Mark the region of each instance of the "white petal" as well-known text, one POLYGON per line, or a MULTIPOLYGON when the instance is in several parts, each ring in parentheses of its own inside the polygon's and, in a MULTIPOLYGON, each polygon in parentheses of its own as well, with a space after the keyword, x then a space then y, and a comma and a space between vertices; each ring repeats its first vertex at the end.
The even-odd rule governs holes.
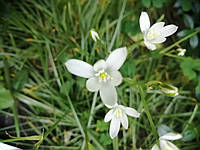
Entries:
POLYGON ((122 76, 120 72, 118 71, 112 71, 110 74, 111 78, 111 82, 113 86, 117 86, 121 84, 122 80, 122 76))
POLYGON ((160 37, 156 37, 153 41, 152 39, 152 43, 162 43, 166 41, 166 38, 163 36, 158 36, 160 37))
POLYGON ((140 19, 139 20, 141 32, 143 32, 147 31, 150 27, 150 22, 148 14, 146 12, 142 12, 140 16, 140 19))
POLYGON ((153 50, 154 50, 156 49, 156 45, 145 40, 144 43, 148 49, 153 50))
POLYGON ((22 150, 18 148, 13 146, 7 145, 9 144, 0 143, 0 150, 22 150))
POLYGON ((168 146, 172 149, 170 150, 179 150, 179 148, 175 145, 172 143, 168 141, 167 142, 168 146))
POLYGON ((107 67, 111 70, 119 70, 120 68, 123 64, 127 56, 127 48, 125 47, 121 47, 123 48, 119 48, 113 51, 108 57, 106 61, 107 67))
POLYGON ((74 59, 69 59, 65 64, 69 72, 75 75, 85 78, 89 78, 93 76, 94 75, 93 68, 90 64, 87 63, 80 60, 74 59))
POLYGON ((134 117, 137 117, 137 119, 140 115, 141 114, 134 109, 130 107, 125 107, 125 111, 127 115, 134 117))
POLYGON ((112 109, 108 111, 104 118, 104 122, 108 122, 112 119, 113 115, 113 109, 112 109))
POLYGON ((149 30, 149 32, 152 31, 158 31, 158 32, 163 28, 165 23, 163 22, 160 22, 153 24, 149 30))
POLYGON ((94 64, 94 67, 93 67, 96 72, 100 71, 98 70, 106 69, 106 64, 105 60, 102 59, 98 61, 94 64))
POLYGON ((100 96, 104 104, 107 105, 114 106, 117 102, 117 94, 116 90, 114 86, 110 84, 103 84, 100 89, 100 96))
POLYGON ((167 37, 173 34, 177 31, 178 27, 175 25, 169 25, 165 26, 165 27, 160 30, 162 31, 160 31, 163 36, 166 37, 167 37))
POLYGON ((182 138, 182 135, 180 134, 178 134, 170 132, 171 133, 168 133, 160 137, 161 140, 177 140, 182 138))
POLYGON ((86 83, 86 86, 89 91, 94 92, 99 90, 101 85, 99 82, 98 78, 94 77, 90 78, 89 78, 86 83))
POLYGON ((123 127, 126 129, 128 129, 128 119, 126 114, 123 114, 121 118, 120 119, 121 122, 123 127))
POLYGON ((114 117, 111 121, 110 126, 110 128, 109 132, 110 136, 112 139, 117 136, 120 129, 120 120, 114 117))
POLYGON ((174 145, 174 144, 168 141, 164 140, 160 140, 160 144, 161 150, 167 150, 165 149, 170 150, 179 150, 179 148, 174 145))
POLYGON ((151 150, 160 150, 158 146, 155 144, 152 148, 151 150))
POLYGON ((161 150, 165 150, 167 147, 167 141, 165 140, 160 140, 160 146, 161 150))

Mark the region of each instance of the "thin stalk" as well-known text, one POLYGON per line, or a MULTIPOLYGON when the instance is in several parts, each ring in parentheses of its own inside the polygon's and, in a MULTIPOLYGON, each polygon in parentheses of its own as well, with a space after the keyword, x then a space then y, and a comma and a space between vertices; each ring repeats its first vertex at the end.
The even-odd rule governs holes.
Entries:
POLYGON ((95 92, 93 99, 92 105, 89 118, 88 122, 87 127, 90 128, 92 119, 93 119, 94 112, 97 99, 97 96, 98 92, 95 92))
MULTIPOLYGON (((73 106, 71 99, 67 93, 67 99, 68 101, 73 114, 77 123, 81 133, 84 139, 86 138, 84 130, 81 124, 77 114, 73 106)), ((87 143, 86 142, 86 144, 87 144, 87 143)))
POLYGON ((113 150, 119 150, 118 139, 118 137, 115 137, 113 140, 113 150))
POLYGON ((12 107, 12 110, 14 114, 14 120, 16 133, 17 137, 20 137, 20 131, 19 124, 18 115, 17 106, 17 102, 14 98, 14 103, 12 107))
POLYGON ((35 144, 33 148, 34 150, 38 150, 38 149, 40 145, 43 141, 46 137, 47 138, 48 135, 56 128, 60 121, 62 121, 64 118, 64 116, 65 118, 67 113, 63 114, 61 118, 56 121, 49 129, 50 130, 46 130, 48 131, 44 133, 44 136, 43 134, 39 140, 39 142, 35 144))
POLYGON ((14 120, 16 133, 17 137, 20 137, 20 130, 18 116, 17 105, 16 100, 13 94, 12 93, 12 88, 10 80, 8 65, 8 63, 5 57, 4 59, 4 68, 6 83, 8 87, 8 88, 10 91, 13 97, 14 101, 14 103, 12 107, 12 110, 14 114, 14 120))
POLYGON ((121 22, 123 17, 123 15, 125 8, 127 0, 124 0, 123 3, 119 18, 117 24, 113 37, 109 47, 108 48, 108 52, 110 52, 113 46, 118 33, 119 33, 120 29, 121 22))
POLYGON ((183 42, 189 38, 195 35, 199 32, 200 32, 200 30, 197 30, 193 32, 183 38, 171 45, 161 51, 160 50, 160 54, 162 54, 166 52, 174 47, 179 44, 183 42))
POLYGON ((154 124, 152 117, 148 108, 148 106, 145 100, 145 97, 144 92, 141 86, 137 86, 139 87, 139 91, 141 96, 142 103, 143 105, 148 119, 151 127, 152 129, 152 131, 156 139, 157 145, 159 145, 159 140, 155 125, 154 124))
POLYGON ((10 139, 0 140, 0 142, 13 142, 18 141, 31 140, 40 140, 41 139, 41 135, 37 136, 33 136, 21 137, 12 138, 10 139))
POLYGON ((196 104, 192 114, 189 120, 182 133, 184 133, 187 129, 189 125, 193 120, 196 114, 197 114, 198 106, 197 104, 196 104))
POLYGON ((142 39, 138 41, 132 45, 133 46, 128 47, 128 53, 130 53, 136 48, 143 42, 143 39, 142 39))

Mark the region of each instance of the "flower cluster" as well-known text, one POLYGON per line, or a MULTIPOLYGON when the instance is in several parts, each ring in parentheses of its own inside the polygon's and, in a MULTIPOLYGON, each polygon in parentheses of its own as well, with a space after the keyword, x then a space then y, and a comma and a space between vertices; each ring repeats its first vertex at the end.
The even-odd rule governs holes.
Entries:
MULTIPOLYGON (((128 129, 128 116, 137 118, 141 115, 135 109, 118 104, 118 101, 116 87, 122 84, 123 78, 119 70, 125 61, 128 53, 126 47, 121 47, 111 52, 107 58, 98 60, 93 66, 81 60, 73 59, 69 59, 65 64, 69 72, 80 77, 87 78, 86 85, 87 89, 92 92, 95 92, 99 91, 101 99, 105 106, 110 109, 105 116, 104 121, 109 122, 110 120, 110 125, 109 134, 112 139, 117 136, 120 129, 120 124, 126 129, 128 129)), ((154 24, 150 27, 150 22, 148 14, 146 12, 142 12, 139 21, 144 40, 144 43, 148 49, 152 50, 156 50, 156 44, 166 42, 166 38, 176 32, 178 28, 176 25, 170 25, 164 26, 165 22, 158 22, 154 24)), ((179 134, 169 133, 164 135, 159 138, 160 147, 155 144, 151 150, 174 150, 179 149, 175 145, 167 140, 173 140, 180 139, 182 136, 179 134)), ((159 81, 161 92, 170 96, 178 96, 178 88, 168 84, 161 84, 159 81)), ((90 32, 91 38, 96 42, 100 39, 98 34, 93 28, 90 32)), ((185 51, 183 50, 178 50, 180 51, 179 55, 182 56, 185 51)))
POLYGON ((122 76, 120 72, 118 71, 123 64, 126 59, 127 55, 127 49, 126 47, 122 47, 115 50, 110 54, 106 60, 100 59, 102 60, 99 60, 92 66, 89 64, 80 60, 74 59, 69 59, 65 64, 69 72, 73 74, 81 77, 88 78, 86 82, 86 86, 88 90, 92 92, 99 91, 101 99, 105 105, 106 106, 111 109, 106 115, 104 120, 107 122, 111 120, 110 129, 110 134, 111 138, 114 138, 118 134, 120 127, 120 121, 125 129, 129 128, 128 127, 128 122, 127 115, 134 117, 139 117, 139 113, 134 109, 129 107, 121 106, 123 105, 118 105, 117 100, 117 94, 116 89, 115 87, 120 85, 122 82, 122 76))

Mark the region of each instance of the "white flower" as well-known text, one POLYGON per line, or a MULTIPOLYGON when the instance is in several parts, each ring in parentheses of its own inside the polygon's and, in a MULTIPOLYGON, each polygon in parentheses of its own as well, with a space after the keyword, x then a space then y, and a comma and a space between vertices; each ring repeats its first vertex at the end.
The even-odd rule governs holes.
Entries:
POLYGON ((171 35, 177 31, 178 27, 175 25, 168 25, 164 27, 165 22, 160 22, 153 24, 150 28, 150 22, 148 14, 146 12, 142 12, 139 20, 140 26, 140 28, 143 34, 144 39, 144 43, 147 47, 149 49, 154 50, 156 49, 156 45, 154 44, 160 43, 164 43, 162 42, 166 41, 166 37, 170 36, 171 35))
POLYGON ((178 53, 178 56, 184 56, 186 51, 186 49, 179 48, 177 49, 178 53))
POLYGON ((0 143, 0 150, 22 150, 16 147, 12 146, 2 143, 0 143))
POLYGON ((100 39, 98 33, 93 29, 90 30, 90 35, 91 37, 95 42, 100 39))
POLYGON ((177 140, 182 138, 182 135, 180 134, 178 134, 170 132, 171 133, 168 133, 164 135, 159 138, 160 146, 160 148, 155 144, 152 148, 151 150, 179 150, 179 148, 177 146, 167 140, 177 140))
POLYGON ((179 95, 178 88, 170 84, 162 83, 160 86, 160 88, 161 92, 169 96, 173 96, 171 97, 179 95))
POLYGON ((86 83, 86 86, 88 90, 92 92, 100 90, 100 95, 102 100, 104 104, 108 105, 113 106, 117 103, 117 93, 115 87, 116 86, 120 85, 122 81, 122 77, 120 72, 118 71, 124 62, 127 56, 127 49, 128 48, 124 47, 123 48, 119 48, 115 50, 110 54, 106 60, 106 61, 102 59, 98 61, 92 66, 89 64, 80 60, 75 59, 71 59, 66 62, 65 64, 69 72, 70 72, 75 75, 85 78, 89 78, 86 83))
POLYGON ((139 117, 140 115, 140 113, 139 113, 134 109, 130 107, 126 107, 121 105, 115 104, 117 105, 113 106, 111 110, 109 111, 108 112, 105 116, 104 120, 105 122, 109 122, 111 120, 109 132, 110 136, 112 139, 117 136, 120 129, 120 124, 122 124, 122 126, 126 129, 128 129, 128 120, 127 115, 134 117, 139 117))

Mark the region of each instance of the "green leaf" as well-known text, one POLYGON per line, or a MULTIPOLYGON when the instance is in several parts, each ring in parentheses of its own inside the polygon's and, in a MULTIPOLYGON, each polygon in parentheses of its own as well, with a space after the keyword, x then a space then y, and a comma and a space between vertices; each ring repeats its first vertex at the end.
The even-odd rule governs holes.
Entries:
POLYGON ((143 7, 144 6, 148 8, 151 6, 151 0, 142 0, 143 7))
POLYGON ((189 29, 185 29, 177 33, 178 38, 179 37, 183 37, 191 33, 191 30, 189 29))
POLYGON ((134 59, 128 59, 123 66, 122 65, 121 71, 123 75, 124 76, 133 77, 135 75, 136 71, 136 67, 134 59))
POLYGON ((196 35, 192 37, 191 37, 189 41, 192 48, 196 48, 198 45, 199 39, 198 41, 198 36, 196 35))
POLYGON ((200 98, 200 79, 196 88, 195 87, 195 92, 197 97, 200 98))
POLYGON ((0 109, 4 109, 8 108, 12 106, 14 102, 13 98, 9 90, 5 89, 1 84, 0 86, 0 109))
POLYGON ((196 139, 196 134, 194 130, 193 129, 189 129, 184 132, 182 140, 185 141, 192 141, 195 137, 196 139))
POLYGON ((100 134, 100 141, 104 146, 108 145, 112 143, 112 141, 109 135, 107 134, 100 134))
POLYGON ((98 120, 97 123, 97 129, 101 131, 107 131, 109 127, 108 123, 106 123, 103 121, 98 120))
POLYGON ((128 33, 129 33, 133 36, 139 33, 140 32, 139 23, 138 19, 137 19, 133 21, 127 21, 127 20, 123 22, 121 29, 123 32, 128 33))
POLYGON ((18 72, 13 81, 13 88, 17 91, 21 91, 24 87, 25 83, 27 83, 28 77, 28 71, 25 69, 23 69, 19 72, 18 72))
POLYGON ((189 57, 189 58, 184 59, 184 61, 180 64, 184 74, 186 76, 191 80, 196 79, 197 75, 198 74, 194 71, 200 71, 200 60, 193 59, 189 57))
POLYGON ((163 6, 163 0, 153 0, 153 6, 157 8, 162 8, 163 6))
POLYGON ((186 14, 184 16, 184 22, 186 26, 187 27, 191 29, 195 28, 194 27, 194 22, 192 17, 186 14))
POLYGON ((184 11, 188 11, 191 10, 192 6, 192 0, 179 0, 180 4, 181 4, 182 8, 184 11))

